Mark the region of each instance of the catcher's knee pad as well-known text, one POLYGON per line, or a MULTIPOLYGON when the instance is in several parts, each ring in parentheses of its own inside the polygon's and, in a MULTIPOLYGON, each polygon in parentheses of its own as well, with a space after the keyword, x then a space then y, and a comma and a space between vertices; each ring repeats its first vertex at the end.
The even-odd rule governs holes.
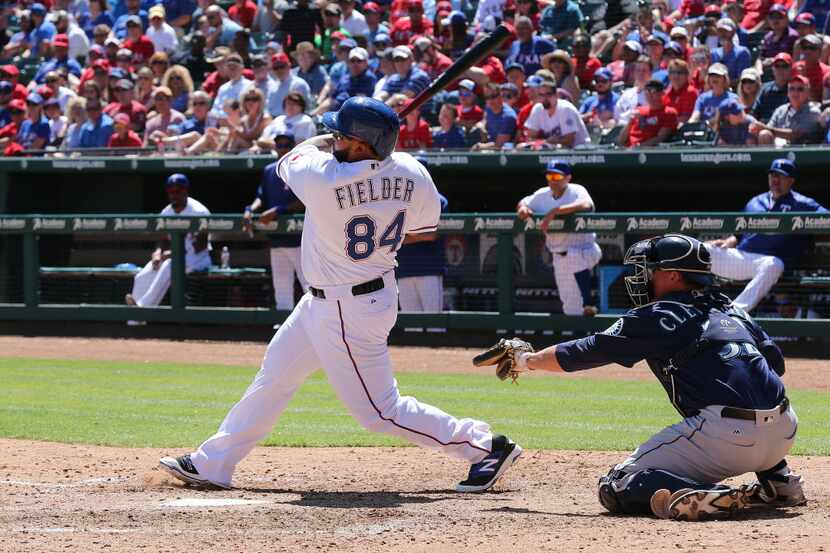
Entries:
POLYGON ((661 469, 645 469, 629 473, 618 469, 612 468, 607 475, 601 477, 598 483, 598 497, 601 504, 611 513, 644 514, 651 514, 650 500, 655 491, 666 488, 672 492, 685 488, 702 489, 705 485, 685 477, 679 476, 661 469))

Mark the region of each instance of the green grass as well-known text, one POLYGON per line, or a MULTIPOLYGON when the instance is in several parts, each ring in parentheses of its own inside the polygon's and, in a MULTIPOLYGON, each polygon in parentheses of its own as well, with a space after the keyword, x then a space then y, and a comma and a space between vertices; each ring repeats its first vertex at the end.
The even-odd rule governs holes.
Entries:
MULTIPOLYGON (((255 369, 242 367, 16 359, 0 359, 0 436, 66 442, 138 447, 193 447, 215 431, 223 417, 251 381, 255 369)), ((488 375, 445 375, 402 373, 397 376, 401 392, 437 406, 457 416, 480 418, 530 448, 605 450, 629 450, 664 426, 679 420, 656 381, 648 382, 556 378, 526 379, 518 386, 507 385, 488 375)), ((269 445, 306 446, 350 446, 403 445, 400 440, 365 431, 349 417, 320 371, 306 381, 265 443, 269 445)), ((795 453, 830 455, 830 393, 794 390, 790 394, 801 421, 795 453)))

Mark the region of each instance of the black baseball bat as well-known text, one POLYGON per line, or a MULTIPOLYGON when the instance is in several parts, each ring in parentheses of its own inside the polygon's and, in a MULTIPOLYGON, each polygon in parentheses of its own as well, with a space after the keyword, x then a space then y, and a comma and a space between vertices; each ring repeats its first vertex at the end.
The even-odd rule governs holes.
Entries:
POLYGON ((465 53, 423 91, 413 98, 410 104, 398 114, 402 118, 419 107, 439 92, 461 77, 468 69, 483 59, 506 39, 510 36, 510 31, 505 25, 501 24, 486 38, 482 40, 465 53))

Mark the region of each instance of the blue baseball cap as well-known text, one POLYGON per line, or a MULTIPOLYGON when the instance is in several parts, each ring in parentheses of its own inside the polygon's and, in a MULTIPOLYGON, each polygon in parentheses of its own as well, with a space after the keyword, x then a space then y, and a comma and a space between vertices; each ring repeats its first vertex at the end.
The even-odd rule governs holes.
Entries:
POLYGON ((572 175, 572 168, 571 164, 564 160, 549 160, 546 166, 546 173, 556 173, 568 176, 572 175))
POLYGON ((379 33, 374 37, 373 42, 376 44, 389 44, 391 43, 391 39, 389 35, 385 33, 379 33))
POLYGON ((10 94, 12 93, 14 88, 10 82, 3 80, 5 81, 0 81, 0 94, 10 94))
POLYGON ((33 14, 42 16, 46 14, 47 11, 45 6, 41 3, 35 3, 31 5, 30 9, 30 13, 33 14))
POLYGON ((175 186, 180 186, 189 189, 190 185, 188 178, 184 174, 176 173, 169 176, 166 181, 165 188, 169 188, 175 186))
POLYGON ((594 74, 594 79, 601 78, 609 81, 613 81, 613 74, 611 70, 604 67, 597 70, 594 74))
POLYGON ((506 65, 504 69, 505 69, 505 72, 509 72, 510 70, 517 69, 523 72, 524 72, 524 68, 523 65, 517 62, 511 62, 506 65))
POLYGON ((337 48, 339 49, 342 48, 346 48, 350 50, 357 47, 357 44, 355 40, 348 38, 341 40, 338 44, 337 48))
POLYGON ((110 69, 109 73, 109 77, 113 78, 117 80, 128 79, 129 77, 128 73, 123 69, 119 67, 115 67, 110 69))
POLYGON ((525 85, 530 88, 535 88, 539 87, 544 83, 544 79, 537 75, 532 75, 526 80, 525 85))
POLYGON ((35 92, 31 92, 26 98, 26 102, 31 104, 40 105, 43 103, 43 99, 41 95, 35 92))
POLYGON ((670 40, 667 34, 658 31, 654 31, 645 42, 647 44, 651 42, 660 42, 664 47, 670 40))
POLYGON ((736 115, 744 111, 744 106, 740 102, 740 101, 734 98, 727 98, 720 103, 718 108, 721 115, 736 115))
POLYGON ((771 165, 768 172, 771 173, 777 173, 789 177, 795 178, 797 173, 796 163, 786 158, 780 158, 774 160, 771 165))

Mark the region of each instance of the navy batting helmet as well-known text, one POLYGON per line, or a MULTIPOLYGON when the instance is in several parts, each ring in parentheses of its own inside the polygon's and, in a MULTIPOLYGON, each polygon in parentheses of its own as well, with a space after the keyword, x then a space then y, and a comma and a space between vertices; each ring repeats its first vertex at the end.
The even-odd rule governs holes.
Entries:
POLYGON ((323 115, 322 120, 324 126, 331 130, 336 131, 348 137, 358 139, 372 146, 379 159, 383 160, 389 156, 393 151, 398 138, 400 123, 397 114, 389 107, 382 102, 368 97, 352 97, 345 101, 337 112, 328 112, 323 115))
POLYGON ((633 267, 633 275, 625 277, 626 289, 635 306, 641 306, 654 300, 650 284, 651 276, 653 270, 677 271, 682 272, 685 280, 704 286, 712 285, 713 279, 711 271, 711 255, 706 246, 697 239, 682 234, 667 234, 638 242, 631 246, 626 253, 623 263, 633 267))

